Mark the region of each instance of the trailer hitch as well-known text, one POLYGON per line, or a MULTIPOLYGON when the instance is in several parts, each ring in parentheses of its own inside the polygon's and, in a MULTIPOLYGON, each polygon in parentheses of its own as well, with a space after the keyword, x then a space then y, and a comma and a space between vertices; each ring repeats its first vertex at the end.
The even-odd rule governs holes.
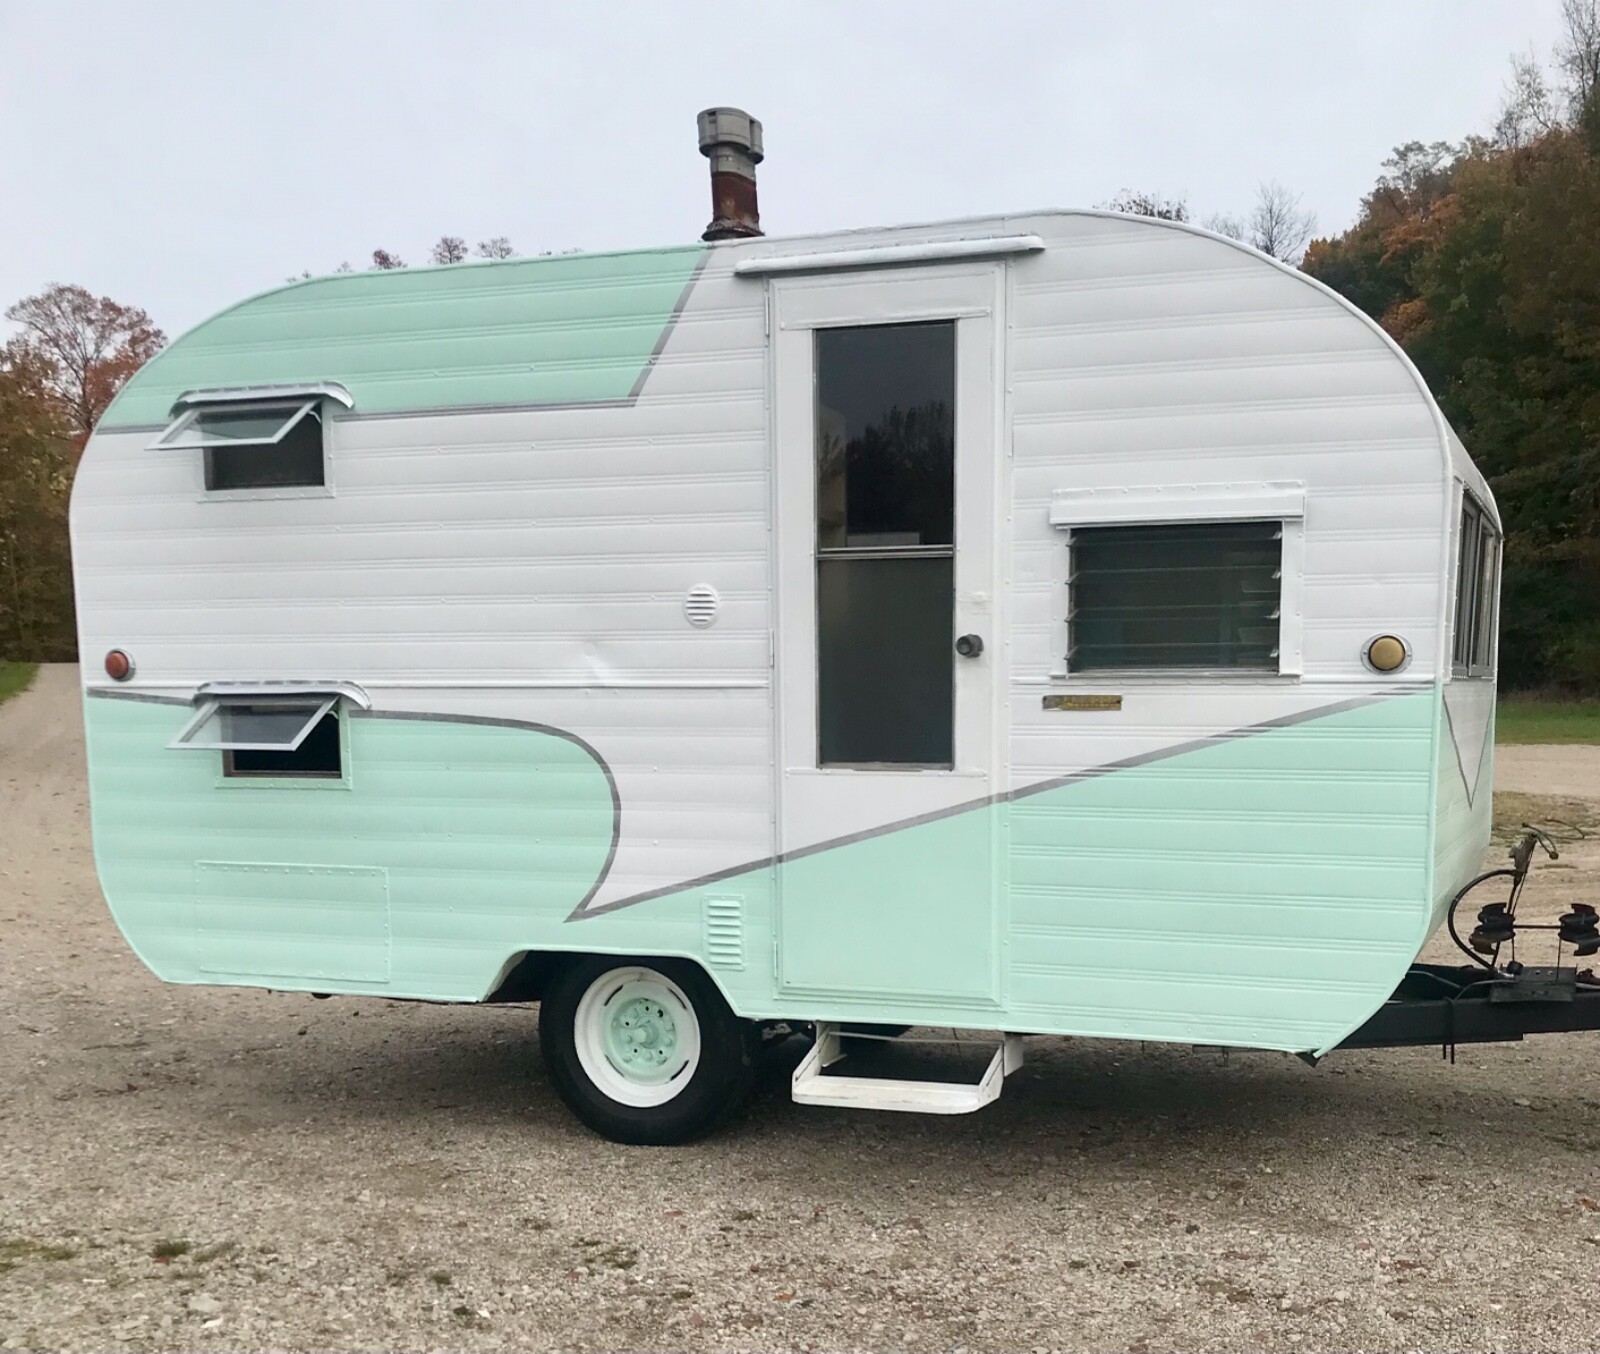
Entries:
MULTIPOLYGON (((1498 960, 1501 947, 1509 943, 1514 947, 1518 929, 1516 910, 1537 849, 1542 848, 1550 860, 1559 859, 1559 851, 1551 837, 1543 829, 1524 823, 1524 834, 1510 852, 1511 867, 1488 871, 1471 880, 1453 897, 1446 914, 1447 928, 1453 943, 1476 964, 1491 973, 1500 973, 1498 960), (1478 913, 1477 925, 1464 943, 1456 923, 1456 909, 1467 895, 1488 881, 1507 877, 1510 881, 1506 901, 1487 904, 1478 913)), ((1557 930, 1561 941, 1577 945, 1586 942, 1588 929, 1582 920, 1581 911, 1594 912, 1588 905, 1580 904, 1557 925, 1525 924, 1522 930, 1557 930), (1568 925, 1568 916, 1575 919, 1568 925)), ((1594 949, 1579 950, 1578 953, 1593 953, 1600 948, 1600 931, 1596 931, 1594 949)))

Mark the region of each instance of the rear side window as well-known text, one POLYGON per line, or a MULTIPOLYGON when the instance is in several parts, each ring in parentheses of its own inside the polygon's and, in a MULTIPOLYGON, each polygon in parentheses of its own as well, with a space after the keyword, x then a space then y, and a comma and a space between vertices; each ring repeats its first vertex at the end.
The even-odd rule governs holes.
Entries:
POLYGON ((338 711, 332 709, 319 716, 297 748, 272 750, 230 749, 223 752, 223 772, 229 777, 252 776, 304 777, 337 779, 343 776, 342 753, 338 711))
POLYGON ((340 779, 344 770, 337 695, 303 698, 224 698, 207 701, 168 746, 172 748, 221 752, 223 774, 229 777, 294 777, 340 779))
POLYGON ((1284 529, 1278 520, 1073 528, 1071 536, 1068 626, 1068 671, 1128 669, 1220 669, 1278 671, 1284 529))
POLYGON ((1500 560, 1500 538, 1484 509, 1470 495, 1464 492, 1460 523, 1452 657, 1454 671, 1467 675, 1488 674, 1493 666, 1500 560))
POLYGON ((203 455, 205 489, 209 492, 322 486, 326 484, 323 422, 318 398, 298 398, 280 401, 209 405, 188 409, 172 423, 154 445, 158 448, 193 448, 203 455))

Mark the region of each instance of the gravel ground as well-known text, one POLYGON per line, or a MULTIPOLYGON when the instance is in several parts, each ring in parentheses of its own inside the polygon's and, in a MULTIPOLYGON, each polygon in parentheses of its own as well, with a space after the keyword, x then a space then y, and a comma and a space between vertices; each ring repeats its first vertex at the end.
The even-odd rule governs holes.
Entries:
MULTIPOLYGON (((1429 1050, 1337 1054, 1315 1070, 1285 1056, 1037 1039, 999 1104, 969 1118, 941 1119, 797 1108, 785 1096, 795 1049, 778 1049, 752 1110, 715 1139, 682 1150, 625 1149, 589 1136, 553 1097, 539 1062, 531 1009, 446 1008, 160 985, 116 935, 90 862, 75 671, 55 667, 0 714, 0 1347, 153 1349, 614 1348, 1576 1349, 1600 1344, 1595 1274, 1600 1262, 1600 1037, 1573 1035, 1462 1051, 1454 1067, 1429 1050)), ((1553 808, 1569 823, 1600 818, 1600 750, 1512 748, 1500 760, 1512 819, 1553 808)), ((1582 843, 1536 880, 1545 903, 1600 893, 1600 850, 1582 843)))

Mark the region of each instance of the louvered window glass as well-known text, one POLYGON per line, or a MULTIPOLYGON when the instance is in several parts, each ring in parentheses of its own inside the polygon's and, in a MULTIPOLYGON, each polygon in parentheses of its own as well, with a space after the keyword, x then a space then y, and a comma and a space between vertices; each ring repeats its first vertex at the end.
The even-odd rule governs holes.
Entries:
POLYGON ((1071 538, 1068 670, 1075 671, 1118 669, 1185 669, 1278 670, 1282 576, 1282 525, 1278 520, 1077 528, 1071 538))

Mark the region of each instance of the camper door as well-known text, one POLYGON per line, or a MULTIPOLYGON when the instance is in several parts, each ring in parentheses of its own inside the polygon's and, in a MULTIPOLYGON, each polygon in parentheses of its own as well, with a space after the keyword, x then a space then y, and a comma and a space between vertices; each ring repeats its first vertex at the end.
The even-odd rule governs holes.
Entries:
POLYGON ((992 1001, 999 995, 994 816, 984 810, 994 789, 997 712, 992 693, 997 658, 994 514, 997 470, 999 357, 997 315, 1003 295, 1003 267, 989 264, 786 278, 772 281, 778 591, 777 688, 780 983, 788 990, 860 997, 992 1001))

